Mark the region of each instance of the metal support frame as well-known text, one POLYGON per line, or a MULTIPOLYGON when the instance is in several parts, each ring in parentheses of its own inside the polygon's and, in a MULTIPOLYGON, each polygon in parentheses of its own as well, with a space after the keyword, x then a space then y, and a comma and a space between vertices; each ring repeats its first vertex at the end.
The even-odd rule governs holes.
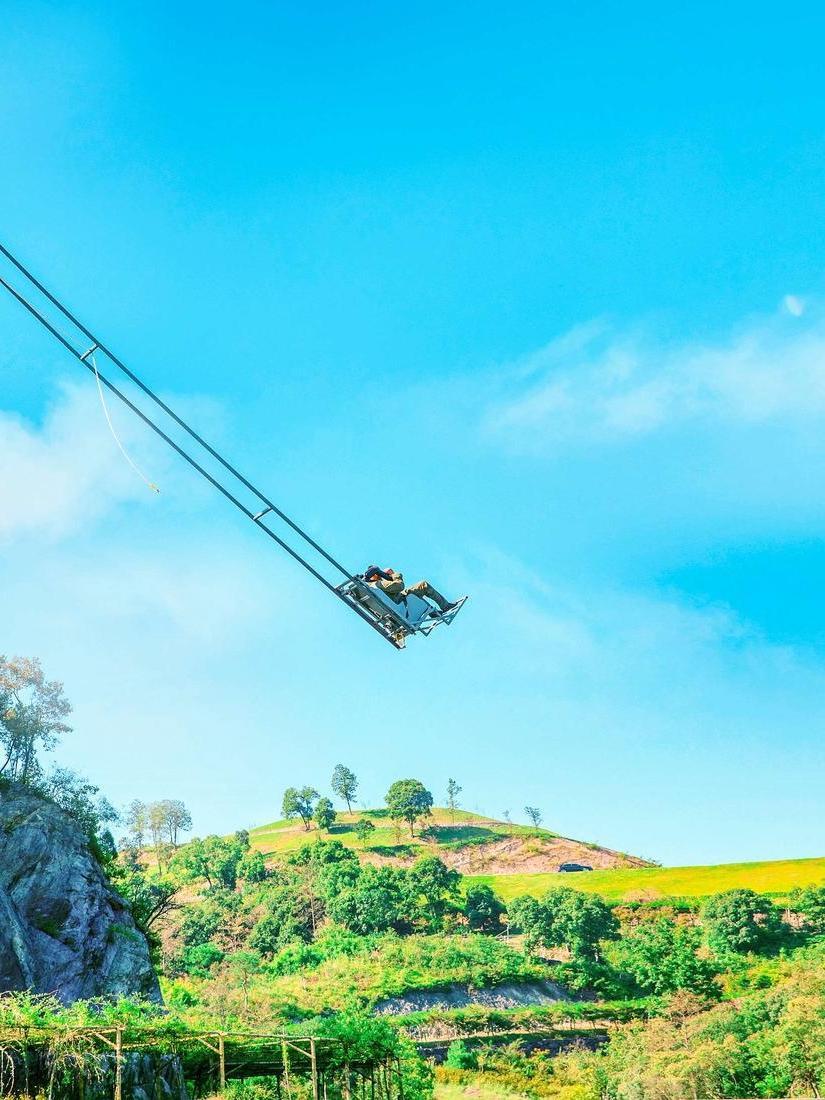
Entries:
POLYGON ((416 634, 427 636, 440 625, 449 625, 461 609, 468 597, 463 595, 451 610, 432 617, 426 617, 413 623, 400 612, 392 608, 390 598, 379 595, 379 591, 360 576, 355 576, 339 585, 337 591, 353 606, 361 609, 373 617, 378 628, 399 649, 404 647, 406 639, 416 634))
POLYGON ((333 594, 353 610, 378 633, 398 649, 404 648, 364 610, 356 602, 347 599, 325 573, 333 572, 350 580, 354 575, 348 570, 196 431, 132 371, 31 273, 1 242, 0 252, 26 281, 27 295, 36 290, 38 306, 0 275, 0 285, 21 305, 78 361, 96 376, 98 383, 120 399, 135 415, 228 500, 333 594), (166 430, 116 386, 88 360, 97 351, 115 368, 124 374, 168 419, 163 421, 166 430), (196 448, 197 459, 170 436, 169 432, 178 429, 186 433, 191 441, 186 446, 196 448), (41 297, 59 312, 62 317, 53 322, 44 314, 41 297), (263 521, 270 513, 288 529, 279 534, 263 521), (202 464, 208 459, 216 461, 222 467, 214 477, 202 464), (326 563, 318 568, 304 557, 311 551, 326 563), (84 351, 78 350, 79 334, 94 343, 84 351), (249 493, 256 498, 249 508, 245 502, 249 493), (259 504, 264 506, 262 510, 255 511, 259 504))

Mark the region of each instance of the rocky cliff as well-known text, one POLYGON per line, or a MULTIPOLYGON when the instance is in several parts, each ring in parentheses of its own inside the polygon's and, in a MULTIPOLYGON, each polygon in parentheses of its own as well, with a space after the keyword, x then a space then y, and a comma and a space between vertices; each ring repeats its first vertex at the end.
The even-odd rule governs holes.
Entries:
POLYGON ((21 789, 0 790, 0 991, 31 990, 40 993, 53 993, 66 1003, 85 998, 139 995, 158 1002, 162 999, 144 935, 136 928, 129 909, 111 888, 82 831, 61 809, 21 789))

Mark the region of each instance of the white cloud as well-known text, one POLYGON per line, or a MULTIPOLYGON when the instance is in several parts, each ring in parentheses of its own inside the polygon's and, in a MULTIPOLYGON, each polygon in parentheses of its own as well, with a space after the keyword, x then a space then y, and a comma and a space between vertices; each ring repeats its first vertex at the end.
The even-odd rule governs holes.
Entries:
MULTIPOLYGON (((108 429, 94 388, 73 385, 63 388, 57 401, 47 412, 42 425, 35 425, 12 413, 0 410, 0 540, 35 534, 51 538, 61 537, 83 527, 118 503, 153 496, 124 460, 108 429)), ((145 446, 136 426, 114 409, 111 414, 125 445, 139 457, 145 446)), ((154 454, 148 462, 153 473, 158 460, 154 454)))
MULTIPOLYGON (((787 319, 752 324, 718 344, 659 343, 636 333, 614 332, 599 326, 581 327, 514 366, 508 373, 504 393, 485 411, 485 432, 526 449, 552 448, 563 442, 611 442, 648 435, 676 426, 699 422, 762 424, 772 421, 820 419, 825 411, 825 325, 817 322, 791 326, 787 319)), ((804 310, 800 298, 785 299, 784 309, 798 319, 804 310)))
POLYGON ((795 317, 802 317, 806 308, 806 302, 797 295, 789 294, 784 296, 782 303, 784 309, 790 314, 795 317))

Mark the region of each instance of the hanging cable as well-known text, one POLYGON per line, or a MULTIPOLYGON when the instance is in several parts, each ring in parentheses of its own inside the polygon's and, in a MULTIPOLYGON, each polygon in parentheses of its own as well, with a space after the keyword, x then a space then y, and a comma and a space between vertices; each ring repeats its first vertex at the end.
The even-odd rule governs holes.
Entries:
POLYGON ((143 471, 132 458, 123 445, 113 425, 109 410, 105 399, 100 377, 93 352, 88 357, 94 373, 101 405, 110 431, 121 453, 127 462, 151 491, 157 494, 161 493, 159 487, 147 477, 143 471))

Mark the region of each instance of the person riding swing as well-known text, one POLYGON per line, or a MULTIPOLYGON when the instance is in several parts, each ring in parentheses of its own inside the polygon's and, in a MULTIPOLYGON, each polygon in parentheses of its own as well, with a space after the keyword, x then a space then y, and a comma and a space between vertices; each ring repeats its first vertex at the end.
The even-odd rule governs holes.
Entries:
POLYGON ((434 616, 448 613, 457 607, 460 601, 449 601, 443 596, 425 579, 405 588, 403 574, 391 568, 382 569, 376 565, 371 565, 364 574, 364 580, 380 590, 396 603, 400 603, 408 595, 412 594, 430 601, 436 605, 430 614, 434 616))

